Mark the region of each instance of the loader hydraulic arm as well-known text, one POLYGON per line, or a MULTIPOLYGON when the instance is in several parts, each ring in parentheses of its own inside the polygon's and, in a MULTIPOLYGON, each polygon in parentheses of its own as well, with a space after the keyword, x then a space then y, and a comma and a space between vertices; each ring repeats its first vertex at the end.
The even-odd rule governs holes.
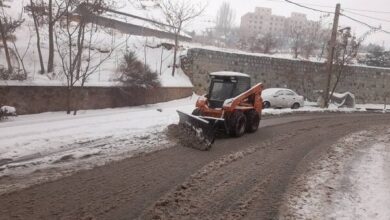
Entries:
POLYGON ((258 83, 258 84, 252 87, 252 88, 236 97, 229 99, 224 102, 223 109, 224 110, 228 112, 231 112, 237 109, 243 108, 248 109, 255 109, 259 112, 262 108, 262 105, 261 92, 263 89, 263 85, 262 83, 258 83))

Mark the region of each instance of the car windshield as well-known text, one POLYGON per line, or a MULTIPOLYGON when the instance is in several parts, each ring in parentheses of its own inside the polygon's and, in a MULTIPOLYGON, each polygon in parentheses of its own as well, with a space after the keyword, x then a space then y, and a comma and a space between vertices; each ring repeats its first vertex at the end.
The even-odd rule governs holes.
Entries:
POLYGON ((213 84, 212 91, 211 89, 210 99, 213 100, 217 100, 222 101, 232 97, 231 96, 234 88, 234 83, 225 81, 226 82, 220 81, 215 81, 213 84))

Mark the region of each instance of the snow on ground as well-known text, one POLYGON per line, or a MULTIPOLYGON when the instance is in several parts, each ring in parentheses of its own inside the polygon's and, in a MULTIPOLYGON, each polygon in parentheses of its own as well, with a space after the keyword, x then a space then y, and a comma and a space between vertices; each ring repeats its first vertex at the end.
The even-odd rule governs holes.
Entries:
POLYGON ((386 109, 386 110, 390 109, 390 105, 388 103, 386 106, 383 104, 357 104, 356 107, 359 108, 374 109, 378 110, 382 110, 386 109))
POLYGON ((285 202, 285 206, 281 211, 280 219, 350 219, 363 220, 367 219, 378 220, 388 220, 390 215, 390 127, 375 127, 368 131, 362 131, 348 136, 338 142, 319 159, 312 163, 309 169, 296 180, 294 182, 288 191, 285 202))
POLYGON ((305 106, 302 107, 298 109, 282 108, 284 109, 272 109, 274 108, 268 109, 264 109, 262 113, 264 114, 262 115, 283 115, 287 114, 304 113, 323 113, 340 112, 347 113, 362 112, 366 112, 366 105, 362 105, 361 104, 359 108, 340 108, 335 105, 331 104, 329 108, 323 109, 324 108, 319 108, 316 103, 310 102, 305 102, 305 106))
MULTIPOLYGON (((140 153, 149 152, 168 147, 170 143, 167 139, 163 130, 170 124, 178 122, 177 109, 187 112, 192 112, 196 96, 179 100, 146 106, 112 109, 80 111, 77 116, 67 115, 63 112, 59 112, 20 116, 0 123, 0 177, 13 176, 21 176, 49 168, 61 168, 62 172, 66 172, 80 168, 87 168, 104 164, 109 161, 118 160, 140 153)), ((0 185, 0 194, 3 189, 0 185)))

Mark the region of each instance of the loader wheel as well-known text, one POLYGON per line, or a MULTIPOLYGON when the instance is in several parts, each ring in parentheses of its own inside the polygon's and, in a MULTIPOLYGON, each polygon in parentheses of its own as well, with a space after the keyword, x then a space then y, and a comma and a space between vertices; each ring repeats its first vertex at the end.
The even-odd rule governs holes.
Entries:
POLYGON ((249 110, 246 115, 247 119, 246 131, 249 133, 253 133, 253 132, 257 131, 260 123, 260 116, 258 112, 254 110, 249 110))
POLYGON ((193 110, 192 115, 199 116, 203 115, 202 114, 201 110, 198 108, 197 108, 193 110))
POLYGON ((237 111, 231 115, 229 122, 229 132, 230 136, 235 137, 241 137, 245 132, 247 120, 247 119, 243 112, 237 111))

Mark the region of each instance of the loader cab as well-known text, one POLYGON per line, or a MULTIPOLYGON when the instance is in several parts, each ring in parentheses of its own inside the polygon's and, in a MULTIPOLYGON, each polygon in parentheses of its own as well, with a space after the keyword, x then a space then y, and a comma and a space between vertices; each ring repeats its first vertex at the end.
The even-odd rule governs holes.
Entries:
POLYGON ((233 98, 237 96, 250 89, 251 83, 249 75, 241 73, 231 72, 217 72, 209 74, 211 80, 208 95, 207 95, 209 103, 209 108, 222 108, 224 101, 227 99, 233 98))

